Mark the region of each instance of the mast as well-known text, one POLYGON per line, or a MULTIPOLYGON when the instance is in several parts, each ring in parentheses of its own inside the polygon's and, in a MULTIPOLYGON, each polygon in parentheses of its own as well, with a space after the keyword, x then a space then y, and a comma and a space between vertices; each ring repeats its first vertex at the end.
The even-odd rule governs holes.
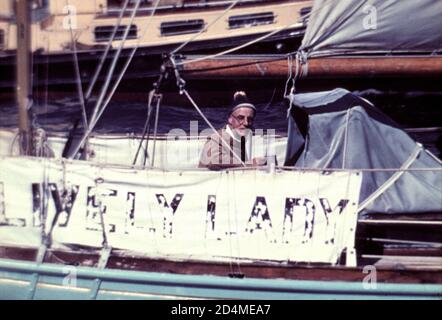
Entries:
POLYGON ((16 0, 16 6, 17 40, 16 81, 16 87, 17 103, 19 110, 19 133, 20 155, 32 155, 33 151, 32 144, 32 130, 28 112, 28 109, 31 103, 31 98, 32 90, 30 86, 30 70, 31 32, 31 26, 30 1, 26 0, 16 0))

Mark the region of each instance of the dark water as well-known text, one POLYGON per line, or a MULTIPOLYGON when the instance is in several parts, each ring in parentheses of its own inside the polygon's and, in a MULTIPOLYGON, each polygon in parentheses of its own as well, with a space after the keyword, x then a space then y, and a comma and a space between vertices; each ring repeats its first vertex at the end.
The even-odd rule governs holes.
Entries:
MULTIPOLYGON (((393 92, 381 92, 374 90, 368 90, 355 93, 369 100, 404 128, 417 128, 442 127, 442 92, 434 92, 430 93, 420 92, 397 93, 393 92)), ((112 102, 97 125, 95 132, 100 133, 141 133, 146 120, 147 110, 147 103, 137 102, 120 102, 112 102)), ((41 99, 36 101, 33 109, 35 123, 50 132, 67 132, 72 128, 73 122, 81 117, 81 110, 77 97, 73 97, 52 100, 46 103, 41 99)), ((190 121, 198 121, 198 127, 199 131, 209 127, 194 108, 165 105, 161 105, 158 132, 164 135, 172 129, 179 128, 189 133, 190 121)), ((275 98, 266 103, 257 105, 258 112, 254 128, 267 129, 275 129, 277 134, 285 134, 287 130, 287 122, 286 117, 287 111, 286 104, 280 99, 275 98)), ((442 153, 442 130, 434 132, 411 132, 410 135, 440 157, 442 153)), ((16 127, 17 121, 17 109, 13 101, 0 101, 0 126, 9 128, 16 127)), ((201 106, 202 111, 216 128, 223 126, 226 120, 226 107, 217 107, 205 108, 201 106)))
MULTIPOLYGON (((147 103, 135 102, 115 102, 110 103, 97 125, 94 132, 101 133, 141 133, 145 124, 147 113, 147 103)), ((81 108, 76 98, 65 98, 45 104, 38 102, 34 106, 34 119, 36 123, 48 131, 57 132, 65 132, 71 129, 74 121, 81 117, 81 108)), ((160 110, 158 130, 159 134, 165 134, 173 129, 180 128, 189 133, 190 121, 198 121, 199 132, 209 127, 195 109, 166 105, 161 105, 160 110)), ((279 133, 285 133, 287 129, 287 110, 283 102, 274 102, 276 103, 256 105, 259 111, 255 123, 255 128, 274 129, 279 133)), ((16 127, 18 117, 15 102, 0 102, 0 127, 16 127)), ((201 106, 201 110, 211 123, 217 128, 223 126, 227 119, 227 109, 223 107, 215 107, 205 108, 201 106)))

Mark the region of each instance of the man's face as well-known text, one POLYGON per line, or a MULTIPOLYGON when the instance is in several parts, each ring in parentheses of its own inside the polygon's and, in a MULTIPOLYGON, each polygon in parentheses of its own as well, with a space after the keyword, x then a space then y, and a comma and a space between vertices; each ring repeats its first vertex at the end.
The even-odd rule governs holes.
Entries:
POLYGON ((245 136, 253 128, 253 124, 255 116, 255 110, 248 108, 239 108, 233 112, 229 117, 228 122, 232 130, 241 136, 245 136))

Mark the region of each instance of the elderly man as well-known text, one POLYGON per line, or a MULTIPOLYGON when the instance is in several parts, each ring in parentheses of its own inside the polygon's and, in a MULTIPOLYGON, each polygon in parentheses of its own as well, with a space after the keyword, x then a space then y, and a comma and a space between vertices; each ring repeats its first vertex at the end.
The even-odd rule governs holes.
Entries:
POLYGON ((261 158, 255 158, 251 160, 252 150, 252 132, 256 111, 255 106, 249 102, 245 93, 241 91, 234 94, 233 103, 231 108, 226 126, 219 130, 211 136, 204 146, 201 154, 199 167, 218 170, 227 168, 247 166, 256 166, 265 164, 265 159, 261 158))

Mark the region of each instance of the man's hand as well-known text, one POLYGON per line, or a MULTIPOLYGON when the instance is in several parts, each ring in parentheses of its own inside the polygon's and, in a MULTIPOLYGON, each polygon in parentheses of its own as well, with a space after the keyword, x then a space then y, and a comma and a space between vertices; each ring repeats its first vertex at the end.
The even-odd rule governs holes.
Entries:
POLYGON ((266 158, 262 157, 257 157, 252 159, 252 166, 263 166, 267 165, 267 161, 266 158))

